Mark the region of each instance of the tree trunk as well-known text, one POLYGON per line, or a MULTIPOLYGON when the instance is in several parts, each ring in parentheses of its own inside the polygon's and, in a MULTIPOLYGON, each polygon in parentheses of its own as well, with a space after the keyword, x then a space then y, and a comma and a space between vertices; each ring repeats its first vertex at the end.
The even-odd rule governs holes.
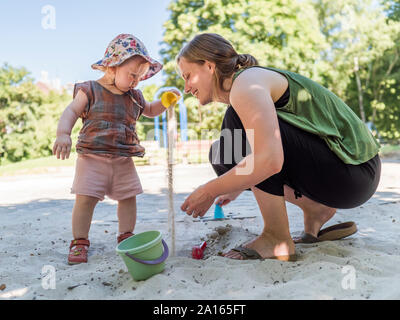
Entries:
MULTIPOLYGON (((394 57, 389 66, 385 74, 384 79, 385 79, 391 74, 392 70, 396 64, 399 58, 399 53, 396 47, 395 49, 395 53, 394 57)), ((378 86, 377 90, 375 92, 374 96, 375 100, 379 102, 380 101, 382 100, 382 94, 381 89, 380 91, 382 85, 382 81, 381 81, 378 86)), ((376 113, 377 113, 376 107, 373 107, 372 122, 374 123, 376 117, 376 113)))
POLYGON ((354 59, 355 66, 354 69, 358 91, 358 95, 359 105, 360 115, 363 122, 365 123, 366 121, 365 113, 363 103, 363 95, 361 83, 358 71, 359 70, 358 65, 358 59, 356 56, 354 59))

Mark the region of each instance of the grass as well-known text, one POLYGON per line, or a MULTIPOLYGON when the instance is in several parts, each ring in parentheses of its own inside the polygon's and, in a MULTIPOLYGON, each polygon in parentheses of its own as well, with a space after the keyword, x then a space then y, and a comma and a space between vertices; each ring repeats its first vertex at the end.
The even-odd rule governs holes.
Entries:
POLYGON ((380 152, 380 156, 384 158, 392 157, 397 156, 395 157, 400 157, 400 145, 392 145, 388 144, 386 145, 382 145, 380 152))
POLYGON ((58 159, 54 156, 45 157, 36 159, 22 161, 8 164, 0 166, 0 176, 21 174, 32 173, 40 173, 47 172, 49 167, 57 167, 74 166, 76 158, 76 154, 71 154, 69 159, 63 160, 58 159))
MULTIPOLYGON (((0 166, 0 176, 8 176, 24 174, 30 174, 45 173, 50 171, 49 168, 66 167, 71 167, 75 166, 77 155, 76 153, 71 153, 69 159, 62 160, 58 159, 54 156, 45 157, 29 160, 22 161, 15 163, 8 164, 0 166)), ((148 159, 142 159, 138 158, 134 160, 136 165, 144 165, 148 164, 148 159)))
MULTIPOLYGON (((0 176, 14 176, 12 175, 43 173, 49 172, 50 168, 65 167, 71 167, 75 165, 77 154, 73 152, 68 159, 64 160, 57 159, 55 156, 46 157, 18 162, 0 166, 0 176)), ((165 150, 160 149, 160 150, 151 155, 140 158, 133 158, 136 166, 145 165, 150 165, 150 158, 152 158, 153 162, 158 164, 165 163, 166 159, 165 150)), ((380 151, 380 156, 384 158, 394 157, 395 156, 400 158, 400 145, 391 145, 383 145, 380 151)), ((189 154, 186 160, 189 164, 208 162, 208 153, 200 154, 195 152, 190 154, 189 154)), ((175 155, 175 163, 181 163, 183 160, 180 155, 175 155)))
MULTIPOLYGON (((62 160, 58 159, 54 156, 44 157, 36 159, 21 161, 0 166, 0 176, 10 176, 26 174, 33 174, 46 173, 51 171, 55 171, 50 168, 65 167, 71 167, 75 166, 77 155, 76 153, 71 153, 69 159, 62 160)), ((136 166, 146 165, 150 165, 150 158, 153 164, 157 164, 166 163, 166 151, 161 149, 142 158, 133 157, 136 166)), ((195 153, 189 155, 187 161, 189 163, 201 163, 208 162, 208 155, 202 154, 200 155, 195 153)), ((182 157, 175 155, 175 163, 179 163, 183 162, 182 157)))

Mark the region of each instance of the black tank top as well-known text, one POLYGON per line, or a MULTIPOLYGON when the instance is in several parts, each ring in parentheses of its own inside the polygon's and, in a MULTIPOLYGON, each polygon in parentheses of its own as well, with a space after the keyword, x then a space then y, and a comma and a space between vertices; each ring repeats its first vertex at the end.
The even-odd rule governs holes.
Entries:
POLYGON ((289 85, 286 90, 282 96, 274 103, 276 109, 283 107, 287 104, 289 100, 290 94, 289 85))

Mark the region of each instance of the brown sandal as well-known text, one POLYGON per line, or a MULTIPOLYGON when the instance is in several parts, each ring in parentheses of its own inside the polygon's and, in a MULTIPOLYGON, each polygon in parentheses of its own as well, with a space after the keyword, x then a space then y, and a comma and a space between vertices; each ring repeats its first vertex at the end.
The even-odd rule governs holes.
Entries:
POLYGON ((246 247, 242 246, 238 246, 230 250, 237 252, 238 252, 243 259, 241 260, 260 260, 273 259, 283 261, 290 261, 292 262, 297 260, 297 255, 295 254, 289 255, 275 256, 267 258, 262 258, 259 254, 258 252, 253 249, 246 247))
POLYGON ((304 232, 298 237, 294 237, 293 240, 296 243, 314 243, 324 241, 330 241, 339 240, 349 236, 357 232, 357 227, 355 223, 351 221, 341 223, 334 225, 330 226, 319 231, 317 238, 312 235, 304 232))
POLYGON ((87 257, 88 249, 90 245, 90 241, 86 239, 74 239, 76 240, 72 240, 70 246, 70 250, 68 258, 68 264, 72 265, 75 264, 83 263, 87 263, 87 257))

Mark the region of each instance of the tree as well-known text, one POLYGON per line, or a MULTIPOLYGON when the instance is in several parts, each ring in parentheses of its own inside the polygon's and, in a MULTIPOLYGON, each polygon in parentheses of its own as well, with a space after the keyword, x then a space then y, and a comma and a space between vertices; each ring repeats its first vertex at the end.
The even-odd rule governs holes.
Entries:
POLYGON ((24 68, 15 68, 5 63, 0 70, 0 163, 14 162, 26 159, 50 155, 52 146, 56 133, 57 122, 60 115, 70 97, 64 93, 63 95, 52 93, 46 97, 33 83, 33 79, 29 78, 29 72, 24 68))
MULTIPOLYGON (((200 1, 178 0, 173 2, 168 6, 171 13, 170 18, 164 25, 165 31, 161 53, 167 78, 166 84, 183 88, 183 83, 176 71, 175 58, 181 47, 195 35, 204 32, 218 33, 228 39, 239 53, 250 53, 258 59, 261 65, 278 67, 291 70, 312 78, 317 81, 323 81, 324 75, 330 67, 320 56, 320 52, 327 49, 328 45, 323 36, 320 32, 316 12, 311 4, 307 1, 275 0, 268 1, 262 0, 204 0, 200 1)), ((202 110, 211 118, 222 119, 224 107, 211 105, 198 110, 198 106, 187 98, 184 102, 190 107, 188 111, 189 122, 196 123, 200 122, 200 126, 196 126, 195 130, 219 128, 221 121, 203 121, 202 110)))
POLYGON ((382 1, 382 5, 385 6, 387 6, 387 12, 389 19, 396 21, 400 21, 400 1, 398 0, 390 0, 388 1, 382 1))
POLYGON ((16 161, 28 157, 28 153, 25 147, 27 145, 31 145, 35 130, 35 120, 40 113, 38 106, 43 102, 44 98, 42 94, 33 85, 32 80, 28 76, 29 73, 23 68, 17 69, 5 64, 0 70, 0 160, 8 159, 10 161, 16 161))
MULTIPOLYGON (((305 0, 301 1, 277 0, 266 1, 262 0, 206 0, 200 1, 178 0, 170 3, 171 18, 164 24, 165 30, 163 47, 161 51, 167 75, 167 84, 182 87, 183 83, 175 69, 175 58, 181 47, 195 35, 204 32, 214 32, 220 34, 229 40, 239 53, 250 53, 258 59, 261 65, 278 67, 300 73, 324 85, 344 100, 364 121, 373 120, 385 137, 396 137, 399 133, 398 125, 397 78, 400 28, 399 19, 400 5, 398 0, 385 1, 381 6, 372 0, 305 0)), ((189 119, 193 122, 202 121, 198 129, 216 125, 218 121, 203 122, 206 117, 202 117, 197 104, 189 100, 189 119)), ((200 109, 208 108, 213 119, 221 118, 219 109, 211 105, 200 109)))
POLYGON ((371 0, 334 0, 328 1, 318 0, 313 1, 318 14, 321 30, 330 46, 327 50, 323 52, 324 60, 330 61, 333 67, 326 78, 329 88, 345 100, 361 118, 364 122, 371 117, 371 111, 370 104, 365 105, 366 88, 374 83, 373 74, 373 62, 379 60, 386 52, 394 47, 396 38, 400 31, 400 24, 393 21, 388 21, 383 6, 378 6, 371 0), (348 88, 352 81, 356 83, 357 99, 349 99, 348 88))
MULTIPOLYGON (((400 135, 400 93, 398 87, 400 80, 400 33, 398 32, 393 37, 393 45, 384 51, 382 55, 372 60, 360 74, 360 80, 362 87, 364 98, 364 104, 366 112, 366 116, 377 128, 381 137, 388 141, 394 142, 399 141, 400 135)), ((386 13, 386 23, 399 31, 400 11, 399 1, 390 1, 382 3, 381 10, 386 13)), ((351 81, 347 88, 347 98, 350 102, 356 100, 357 87, 355 78, 351 76, 351 81)))

